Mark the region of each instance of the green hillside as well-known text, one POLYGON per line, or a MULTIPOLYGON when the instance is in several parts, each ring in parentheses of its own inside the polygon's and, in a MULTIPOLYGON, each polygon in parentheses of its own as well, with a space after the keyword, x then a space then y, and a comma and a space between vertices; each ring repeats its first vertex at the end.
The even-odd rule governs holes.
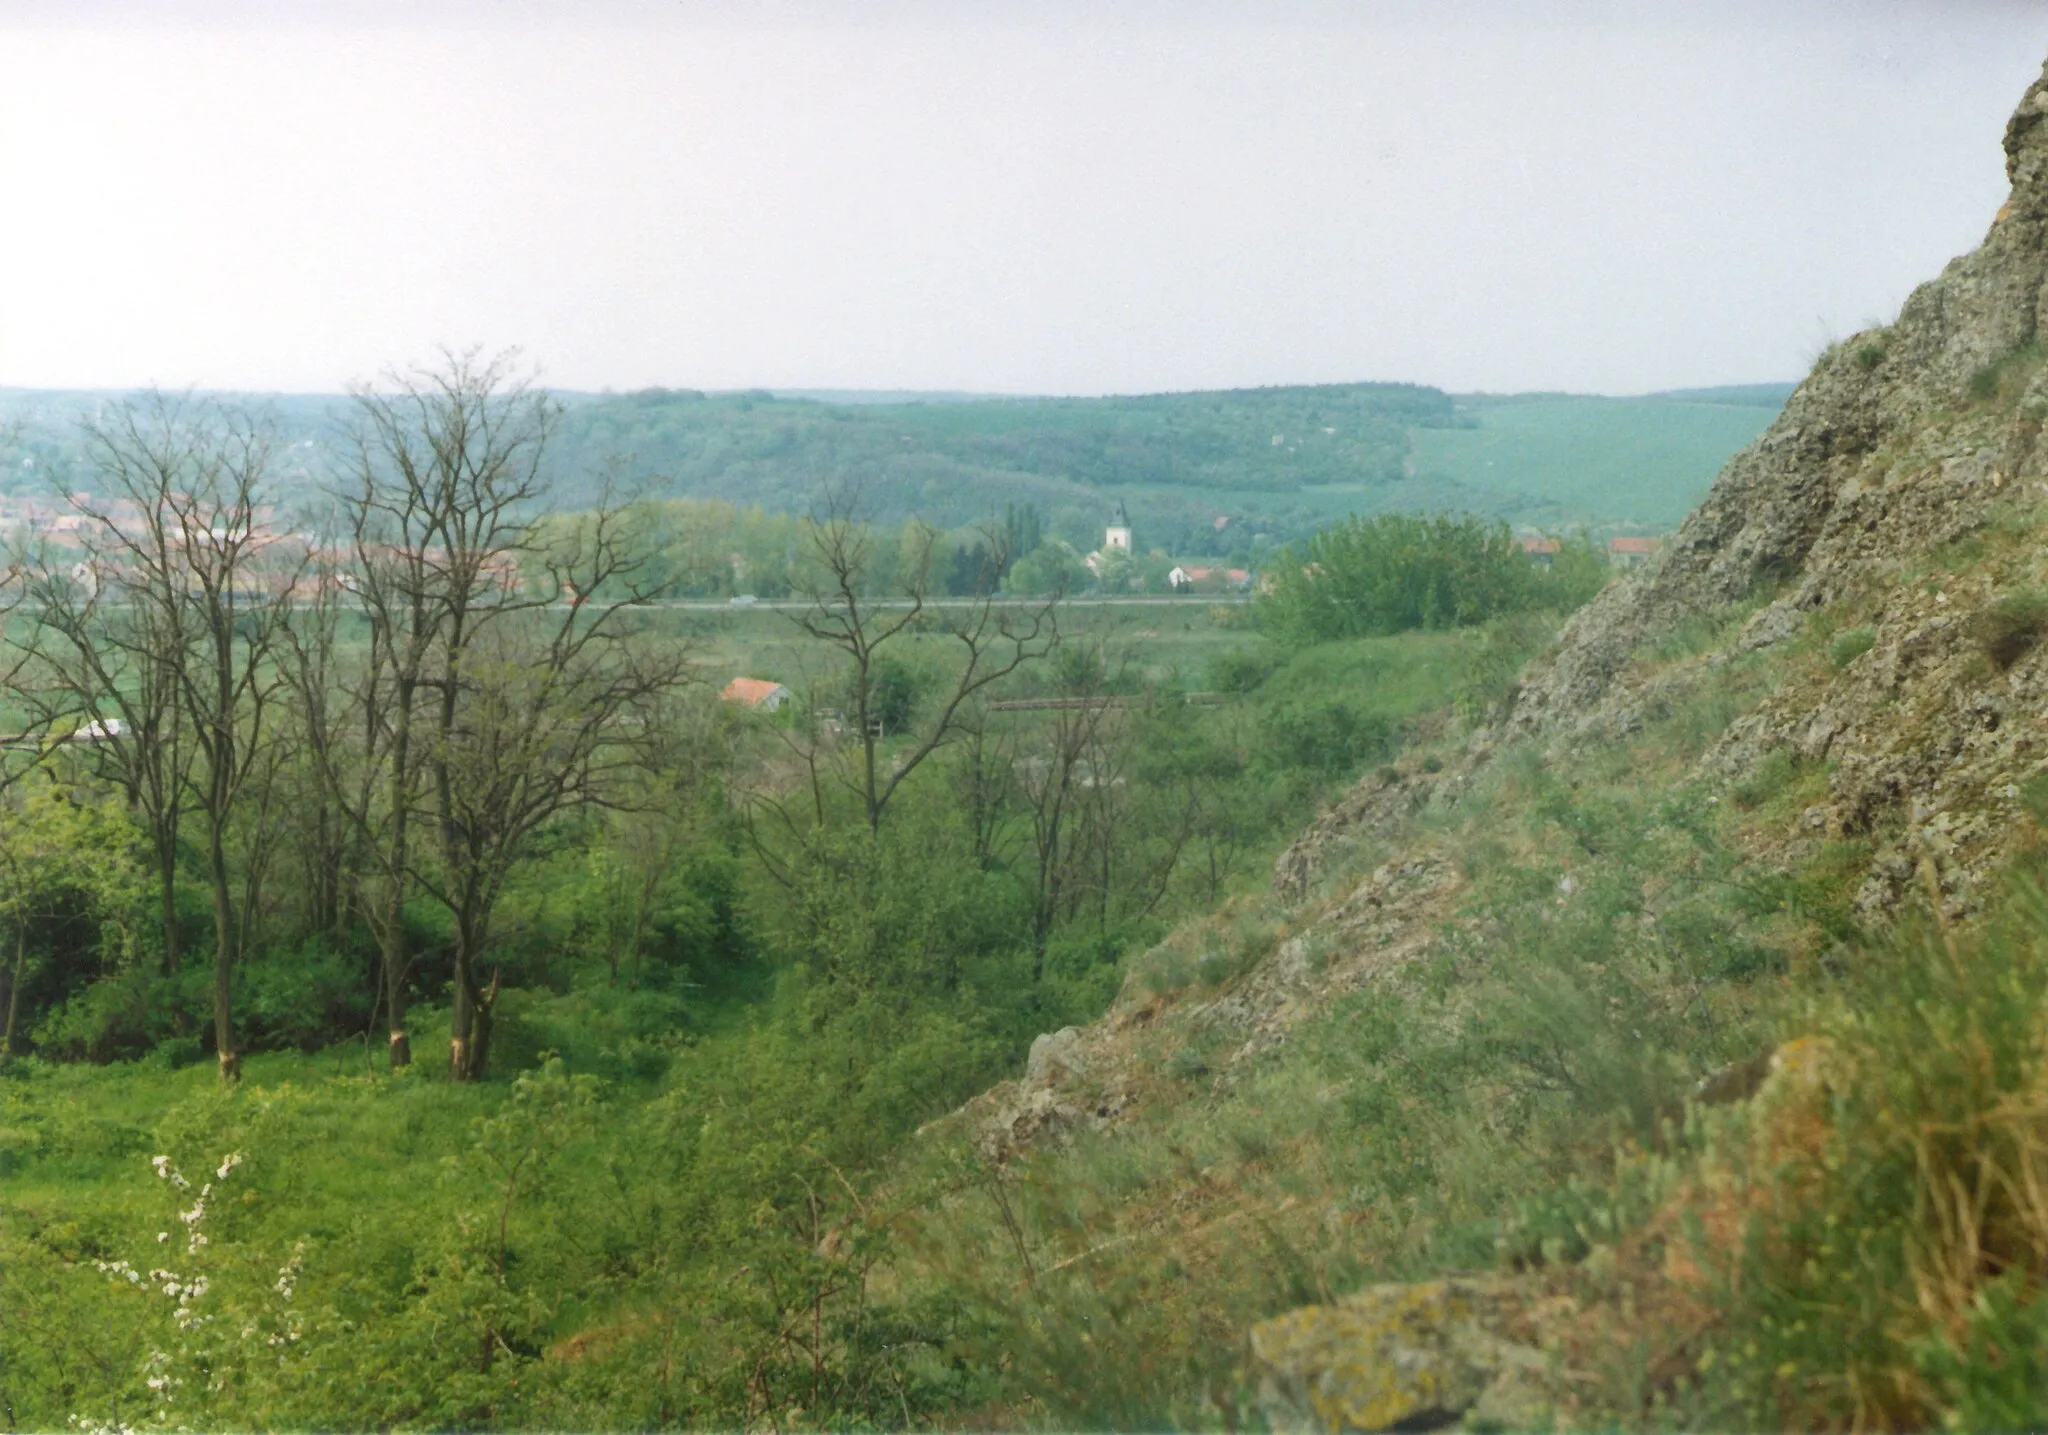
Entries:
MULTIPOLYGON (((714 394, 660 388, 627 395, 566 394, 553 456, 565 502, 585 501, 604 472, 660 496, 714 498, 776 511, 809 512, 829 490, 857 491, 869 517, 890 525, 914 516, 951 528, 983 521, 1013 504, 1036 507, 1048 531, 1091 549, 1114 502, 1127 504, 1142 546, 1188 555, 1240 553, 1303 539, 1320 526, 1353 513, 1466 511, 1528 527, 1669 528, 1700 495, 1722 463, 1767 424, 1788 390, 1763 385, 1626 398, 1548 394, 1455 396, 1410 384, 1347 384, 1080 399, 953 396, 714 394)), ((113 394, 0 391, 6 488, 28 494, 90 483, 77 428, 113 394)), ((323 473, 351 406, 340 396, 244 395, 272 413, 287 444, 280 476, 310 492, 323 473)))
POLYGON ((1522 523, 1545 524, 1587 522, 1596 526, 1658 530, 1672 527, 1698 501, 1726 459, 1766 428, 1782 403, 1786 390, 1775 385, 1631 398, 1546 394, 1458 397, 1459 413, 1473 424, 1414 430, 1411 464, 1416 484, 1448 486, 1473 497, 1468 506, 1522 523))
POLYGON ((665 492, 803 510, 828 484, 855 485, 878 518, 919 515, 944 524, 969 523, 1015 501, 1040 506, 1053 530, 1078 543, 1092 542, 1111 501, 1127 502, 1144 544, 1186 553, 1227 552, 1255 541, 1291 542, 1335 518, 1357 512, 1470 511, 1524 525, 1668 528, 1696 501, 1725 460, 1769 423, 1789 388, 1769 385, 1623 398, 1569 395, 1457 396, 1409 385, 1345 385, 1094 399, 996 399, 854 404, 756 394, 713 396, 662 390, 576 403, 561 435, 571 467, 590 472, 608 458, 665 492))

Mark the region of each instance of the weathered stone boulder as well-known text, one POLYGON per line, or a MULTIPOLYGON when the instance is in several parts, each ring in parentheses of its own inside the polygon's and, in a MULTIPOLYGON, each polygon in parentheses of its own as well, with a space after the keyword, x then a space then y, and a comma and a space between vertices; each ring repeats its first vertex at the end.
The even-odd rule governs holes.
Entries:
POLYGON ((1035 1038, 1029 1050, 1024 1081, 1025 1087, 1043 1087, 1050 1086, 1087 1074, 1088 1064, 1080 1029, 1072 1025, 1055 1032, 1043 1034, 1035 1038))
POLYGON ((1487 1425, 1525 1426, 1541 1419, 1547 1404, 1545 1354, 1515 1337, 1526 1333, 1523 1296, 1513 1284, 1494 1280, 1451 1278, 1415 1284, 1372 1286, 1333 1304, 1304 1307, 1254 1327, 1251 1342, 1265 1416, 1275 1429, 1360 1432, 1430 1430, 1470 1420, 1487 1425))

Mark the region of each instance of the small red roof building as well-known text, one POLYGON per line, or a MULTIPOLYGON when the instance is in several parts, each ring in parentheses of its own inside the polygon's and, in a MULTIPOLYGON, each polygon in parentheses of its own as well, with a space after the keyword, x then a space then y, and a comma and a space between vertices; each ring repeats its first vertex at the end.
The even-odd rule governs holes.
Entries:
POLYGON ((745 677, 735 677, 722 689, 720 696, 723 701, 737 703, 756 710, 770 712, 776 711, 794 695, 783 685, 772 681, 745 677))
POLYGON ((1661 546, 1660 540, 1648 537, 1615 537, 1610 539, 1609 548, 1610 562, 1617 566, 1634 568, 1645 564, 1654 556, 1661 546))

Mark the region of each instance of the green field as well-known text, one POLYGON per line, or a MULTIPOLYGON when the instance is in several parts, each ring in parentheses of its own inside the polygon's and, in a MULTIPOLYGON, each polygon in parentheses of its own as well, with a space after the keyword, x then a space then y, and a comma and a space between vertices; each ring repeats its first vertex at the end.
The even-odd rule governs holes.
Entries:
POLYGON ((1465 497, 1464 507, 1521 524, 1658 532, 1672 528, 1699 501, 1724 462, 1769 425, 1782 401, 1782 391, 1767 388, 1751 403, 1717 402, 1671 396, 1628 398, 1570 395, 1459 396, 1460 414, 1477 420, 1476 426, 1413 430, 1412 482, 1420 491, 1436 488, 1465 497))

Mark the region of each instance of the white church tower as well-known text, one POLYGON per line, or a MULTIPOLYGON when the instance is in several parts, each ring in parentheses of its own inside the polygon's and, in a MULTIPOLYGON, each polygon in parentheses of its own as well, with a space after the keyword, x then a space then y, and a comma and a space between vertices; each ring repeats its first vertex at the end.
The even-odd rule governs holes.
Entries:
POLYGON ((1128 555, 1132 552, 1132 530, 1123 503, 1119 500, 1111 523, 1106 529, 1102 552, 1121 552, 1128 555))

